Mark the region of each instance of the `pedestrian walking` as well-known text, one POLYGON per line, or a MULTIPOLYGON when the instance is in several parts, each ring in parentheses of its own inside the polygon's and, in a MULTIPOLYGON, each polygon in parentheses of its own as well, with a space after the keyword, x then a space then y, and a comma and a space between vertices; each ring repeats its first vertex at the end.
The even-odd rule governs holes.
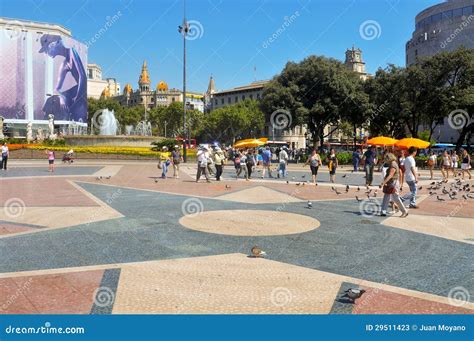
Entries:
POLYGON ((208 151, 206 147, 202 147, 198 149, 197 156, 198 167, 197 171, 196 182, 199 182, 201 175, 204 174, 207 183, 211 182, 210 181, 208 173, 208 151))
POLYGON ((409 207, 416 209, 419 207, 416 204, 417 185, 418 181, 418 175, 416 165, 415 157, 417 153, 417 149, 414 147, 410 147, 408 150, 408 155, 406 158, 404 163, 405 167, 405 180, 409 188, 410 192, 401 198, 402 202, 409 201, 409 207))
POLYGON ((162 173, 161 177, 164 179, 168 178, 167 177, 168 168, 170 165, 171 164, 170 157, 168 150, 168 147, 164 146, 163 145, 160 155, 160 163, 162 171, 162 173))
POLYGON ((381 209, 381 216, 387 216, 387 209, 391 199, 395 205, 402 211, 401 217, 405 217, 408 215, 408 211, 401 201, 399 194, 399 177, 398 173, 399 169, 397 159, 395 155, 391 153, 387 153, 384 157, 384 164, 389 165, 383 180, 379 187, 382 188, 384 195, 382 202, 381 209))
POLYGON ((269 146, 266 146, 265 150, 263 150, 262 155, 263 162, 262 179, 263 177, 264 179, 266 170, 268 170, 268 174, 270 178, 273 178, 272 173, 271 166, 272 154, 269 146))
POLYGON ((256 164, 256 161, 255 156, 253 150, 249 149, 251 150, 248 150, 246 158, 246 163, 247 169, 248 179, 251 179, 251 176, 254 168, 256 164))
POLYGON ((456 177, 456 172, 458 167, 459 157, 454 149, 453 151, 452 149, 451 154, 451 168, 453 175, 453 177, 456 177))
POLYGON ((6 142, 4 142, 1 148, 1 156, 0 165, 0 169, 7 170, 7 164, 9 156, 9 149, 6 142))
POLYGON ((173 150, 171 154, 172 154, 173 175, 173 178, 178 179, 179 179, 179 166, 180 164, 183 160, 183 158, 180 151, 180 147, 177 145, 175 145, 173 150))
POLYGON ((214 155, 214 162, 216 169, 216 181, 220 181, 223 172, 223 168, 225 163, 225 157, 224 153, 220 147, 216 147, 216 149, 214 155))
POLYGON ((470 172, 471 166, 471 159, 466 149, 464 149, 462 153, 461 166, 462 175, 462 179, 466 178, 465 177, 465 173, 467 173, 469 177, 469 181, 472 177, 470 172))
POLYGON ((451 168, 452 161, 451 157, 448 152, 448 151, 445 150, 442 157, 441 164, 442 162, 441 169, 444 181, 449 179, 449 172, 451 168))
POLYGON ((404 190, 403 189, 403 185, 405 180, 405 161, 406 159, 405 154, 403 150, 399 150, 398 155, 399 175, 400 191, 404 190))
POLYGON ((309 164, 310 165, 310 169, 311 171, 313 184, 317 185, 317 178, 318 170, 322 163, 320 155, 317 153, 316 149, 314 149, 304 165, 304 166, 309 164))
POLYGON ((373 146, 370 146, 364 154, 362 158, 363 163, 364 161, 364 165, 366 176, 366 185, 371 186, 373 181, 373 178, 374 168, 376 164, 377 160, 376 153, 373 146))
POLYGON ((436 166, 437 162, 437 157, 434 151, 432 151, 431 150, 430 155, 427 161, 427 165, 430 172, 430 180, 433 180, 434 176, 434 167, 436 166))
POLYGON ((248 173, 248 169, 246 163, 247 156, 246 151, 240 151, 237 155, 234 161, 234 162, 236 169, 236 179, 237 177, 237 180, 242 172, 244 173, 244 177, 248 182, 249 180, 248 173))
POLYGON ((352 155, 353 167, 354 172, 358 172, 359 168, 359 166, 361 158, 361 151, 362 150, 358 149, 354 151, 352 155))
POLYGON ((336 177, 336 170, 338 167, 338 161, 335 149, 331 149, 327 159, 328 163, 329 172, 330 176, 330 181, 333 183, 335 183, 336 177))
POLYGON ((279 161, 278 178, 283 177, 284 179, 287 175, 287 170, 286 170, 289 158, 287 148, 288 147, 284 146, 279 153, 278 158, 279 156, 279 161))

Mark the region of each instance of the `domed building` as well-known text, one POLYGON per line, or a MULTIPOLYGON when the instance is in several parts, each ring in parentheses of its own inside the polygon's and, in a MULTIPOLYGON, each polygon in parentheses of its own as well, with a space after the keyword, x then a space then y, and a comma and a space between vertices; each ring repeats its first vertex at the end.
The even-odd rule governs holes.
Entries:
MULTIPOLYGON (((174 102, 183 102, 183 94, 181 90, 173 88, 169 88, 168 84, 162 79, 156 86, 156 90, 153 91, 151 78, 148 69, 146 60, 144 61, 142 67, 138 80, 138 86, 137 90, 133 90, 131 84, 126 84, 122 95, 112 97, 116 100, 119 101, 122 106, 130 106, 143 105, 145 108, 150 109, 157 107, 165 107, 174 102)), ((204 112, 204 95, 199 93, 187 92, 186 99, 189 109, 195 109, 204 112)))

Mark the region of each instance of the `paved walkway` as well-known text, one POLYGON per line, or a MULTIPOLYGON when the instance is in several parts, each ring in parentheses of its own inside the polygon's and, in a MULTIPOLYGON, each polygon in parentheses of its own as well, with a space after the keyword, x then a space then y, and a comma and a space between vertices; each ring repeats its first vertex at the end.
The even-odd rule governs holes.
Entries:
POLYGON ((8 172, 0 177, 0 198, 3 208, 0 212, 0 313, 61 313, 84 314, 137 313, 388 313, 474 313, 472 246, 474 239, 474 199, 453 198, 440 194, 446 201, 438 201, 435 195, 429 195, 430 180, 423 179, 419 193, 419 210, 410 210, 408 218, 389 217, 383 218, 376 215, 381 199, 381 191, 374 186, 367 199, 363 175, 342 169, 335 185, 327 182, 327 172, 321 171, 319 187, 306 182, 309 170, 292 165, 288 179, 270 179, 234 180, 231 166, 227 169, 221 182, 195 183, 195 164, 181 165, 181 179, 161 179, 155 162, 80 161, 72 165, 59 165, 55 174, 48 174, 45 163, 12 161, 8 172), (343 291, 350 287, 361 287, 368 291, 356 304, 339 299, 343 291), (266 251, 266 258, 251 258, 250 249, 256 245, 266 251))

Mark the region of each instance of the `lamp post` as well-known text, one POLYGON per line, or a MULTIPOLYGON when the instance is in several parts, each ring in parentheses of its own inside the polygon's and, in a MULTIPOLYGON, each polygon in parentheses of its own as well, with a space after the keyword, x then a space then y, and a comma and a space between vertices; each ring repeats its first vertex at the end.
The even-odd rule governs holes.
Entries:
POLYGON ((178 27, 178 31, 183 35, 183 137, 184 141, 183 148, 183 162, 187 162, 186 143, 187 130, 186 117, 186 38, 189 31, 189 25, 186 19, 186 0, 183 0, 183 25, 178 27))

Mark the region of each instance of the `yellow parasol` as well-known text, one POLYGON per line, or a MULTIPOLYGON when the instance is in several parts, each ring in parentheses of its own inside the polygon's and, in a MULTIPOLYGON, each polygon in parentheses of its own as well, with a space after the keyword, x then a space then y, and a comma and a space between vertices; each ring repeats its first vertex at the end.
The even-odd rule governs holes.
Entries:
POLYGON ((252 148, 261 146, 265 145, 265 142, 262 141, 257 139, 249 139, 247 140, 242 140, 237 142, 233 147, 236 148, 252 148))
POLYGON ((380 136, 379 137, 375 137, 370 139, 366 142, 367 145, 386 146, 393 146, 398 140, 388 137, 380 136))
POLYGON ((420 149, 428 148, 430 146, 430 142, 424 141, 420 139, 414 138, 405 138, 400 140, 395 143, 395 146, 400 148, 407 149, 411 147, 414 147, 420 149))

